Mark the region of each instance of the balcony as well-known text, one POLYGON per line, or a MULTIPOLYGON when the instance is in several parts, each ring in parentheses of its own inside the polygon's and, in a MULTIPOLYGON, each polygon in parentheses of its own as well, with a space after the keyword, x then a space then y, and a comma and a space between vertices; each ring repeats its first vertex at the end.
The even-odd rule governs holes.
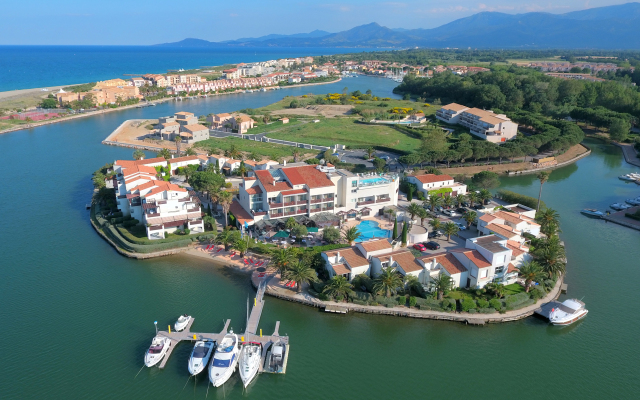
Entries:
POLYGON ((252 211, 253 215, 256 216, 262 216, 267 214, 267 212, 263 211, 252 211))
POLYGON ((378 203, 387 202, 391 200, 390 197, 386 197, 382 198, 378 198, 376 201, 376 203, 378 203))
POLYGON ((316 208, 314 209, 310 209, 310 213, 315 213, 320 212, 323 210, 320 208, 316 208))
POLYGON ((284 206, 289 206, 296 205, 296 202, 294 201, 290 201, 292 202, 284 202, 284 206))
POLYGON ((273 213, 268 215, 270 216, 268 217, 273 218, 278 218, 284 216, 284 213, 273 213))
POLYGON ((310 200, 310 203, 313 204, 317 204, 323 202, 323 200, 321 199, 313 199, 315 200, 310 200))
POLYGON ((294 213, 299 214, 306 214, 308 211, 308 209, 301 209, 299 210, 298 210, 294 213))
POLYGON ((333 211, 334 209, 334 207, 332 206, 328 207, 326 207, 321 210, 323 211, 333 211))
POLYGON ((298 205, 306 205, 308 201, 306 200, 299 200, 295 203, 298 205))
POLYGON ((355 204, 359 207, 360 206, 371 204, 373 204, 376 202, 373 200, 369 200, 367 201, 358 202, 355 204))
POLYGON ((284 206, 284 204, 282 203, 269 203, 270 208, 279 208, 284 206))
POLYGON ((148 218, 155 217, 159 217, 160 215, 160 213, 147 213, 146 216, 148 218))
POLYGON ((334 201, 334 197, 333 196, 331 197, 326 197, 322 199, 322 202, 334 201))

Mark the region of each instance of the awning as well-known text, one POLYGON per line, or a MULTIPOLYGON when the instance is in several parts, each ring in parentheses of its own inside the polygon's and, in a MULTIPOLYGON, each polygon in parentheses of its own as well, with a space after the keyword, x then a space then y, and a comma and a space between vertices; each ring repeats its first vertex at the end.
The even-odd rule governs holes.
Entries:
POLYGON ((319 231, 317 227, 308 227, 307 229, 308 233, 317 233, 319 231))
POLYGON ((284 231, 280 231, 273 236, 271 237, 274 238, 285 238, 289 237, 289 233, 283 230, 284 231))

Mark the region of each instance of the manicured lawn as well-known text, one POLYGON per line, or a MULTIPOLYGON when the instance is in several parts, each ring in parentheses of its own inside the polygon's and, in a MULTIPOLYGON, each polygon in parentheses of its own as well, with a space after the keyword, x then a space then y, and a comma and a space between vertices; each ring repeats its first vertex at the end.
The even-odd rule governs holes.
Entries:
POLYGON ((308 122, 284 125, 282 129, 266 135, 271 138, 325 146, 331 146, 335 144, 341 144, 356 148, 363 149, 369 146, 383 146, 406 151, 413 151, 420 146, 420 141, 396 130, 392 127, 381 125, 370 125, 360 124, 353 118, 326 118, 317 123, 308 122))
MULTIPOLYGON (((204 141, 198 142, 193 146, 207 150, 213 154, 220 154, 224 151, 229 149, 233 144, 237 147, 239 151, 249 153, 254 152, 258 155, 274 160, 277 160, 281 158, 291 158, 294 147, 275 144, 231 137, 225 138, 212 138, 204 141)), ((308 155, 316 155, 317 151, 312 152, 308 155)))
POLYGON ((523 292, 525 291, 524 287, 516 283, 508 285, 507 285, 503 288, 505 288, 505 295, 511 295, 523 292))

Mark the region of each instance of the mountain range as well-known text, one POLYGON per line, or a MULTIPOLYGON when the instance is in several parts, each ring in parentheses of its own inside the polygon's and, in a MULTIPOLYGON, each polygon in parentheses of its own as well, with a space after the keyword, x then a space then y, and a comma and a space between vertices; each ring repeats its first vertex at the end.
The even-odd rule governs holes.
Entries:
POLYGON ((426 29, 409 29, 399 28, 393 29, 374 23, 358 26, 342 32, 331 33, 320 30, 290 35, 273 34, 255 38, 247 38, 218 42, 189 38, 178 42, 160 44, 155 46, 178 47, 226 47, 233 46, 256 47, 339 47, 394 48, 423 47, 442 48, 446 47, 463 48, 568 48, 627 49, 640 49, 640 38, 638 27, 640 23, 640 3, 635 2, 618 5, 594 8, 562 14, 535 12, 519 14, 508 14, 497 12, 482 12, 456 20, 436 28, 426 29))

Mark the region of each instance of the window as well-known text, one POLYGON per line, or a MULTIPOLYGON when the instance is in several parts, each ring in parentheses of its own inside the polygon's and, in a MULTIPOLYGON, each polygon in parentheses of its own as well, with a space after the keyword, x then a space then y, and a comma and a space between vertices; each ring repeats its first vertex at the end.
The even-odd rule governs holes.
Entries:
POLYGON ((482 269, 480 272, 480 278, 486 278, 488 275, 488 270, 486 269, 482 269))
POLYGON ((353 180, 352 183, 352 187, 357 187, 357 180, 353 180))

